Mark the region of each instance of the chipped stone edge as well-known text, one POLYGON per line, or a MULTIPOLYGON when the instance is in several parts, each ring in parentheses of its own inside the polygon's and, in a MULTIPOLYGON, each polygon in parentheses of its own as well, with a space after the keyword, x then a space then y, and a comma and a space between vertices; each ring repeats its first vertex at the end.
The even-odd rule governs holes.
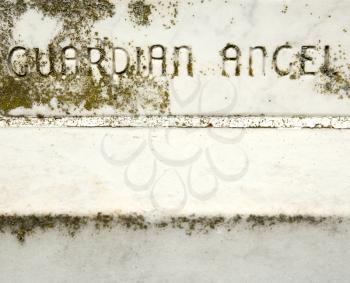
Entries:
POLYGON ((147 128, 164 127, 189 128, 281 128, 303 128, 316 129, 320 128, 341 129, 350 129, 350 116, 299 117, 301 116, 289 117, 259 116, 118 116, 96 117, 17 117, 0 116, 0 128, 21 128, 44 127, 50 128, 59 127, 65 128, 74 127, 132 127, 143 127, 147 128))

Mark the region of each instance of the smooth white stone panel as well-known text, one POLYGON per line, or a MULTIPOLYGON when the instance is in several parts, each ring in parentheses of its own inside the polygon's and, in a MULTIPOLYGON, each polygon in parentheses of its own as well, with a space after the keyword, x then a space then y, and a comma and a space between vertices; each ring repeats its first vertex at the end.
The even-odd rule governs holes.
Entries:
POLYGON ((13 236, 0 234, 0 262, 1 282, 8 283, 35 282, 39 283, 54 282, 80 283, 91 282, 125 282, 129 283, 144 282, 185 283, 196 282, 216 282, 220 283, 235 282, 277 283, 284 282, 316 282, 320 283, 337 282, 347 282, 350 275, 348 264, 350 258, 349 249, 349 224, 325 228, 317 226, 289 225, 269 229, 263 228, 255 230, 235 229, 229 233, 218 231, 205 234, 188 236, 182 231, 172 230, 140 232, 118 230, 98 232, 88 229, 84 230, 74 238, 66 237, 56 231, 34 234, 21 246, 13 236))
POLYGON ((172 214, 263 214, 281 214, 349 215, 350 186, 350 176, 348 168, 348 157, 350 153, 350 134, 349 130, 307 129, 203 129, 89 128, 2 128, 0 132, 0 212, 5 214, 60 213, 86 214, 101 212, 126 212, 172 214))

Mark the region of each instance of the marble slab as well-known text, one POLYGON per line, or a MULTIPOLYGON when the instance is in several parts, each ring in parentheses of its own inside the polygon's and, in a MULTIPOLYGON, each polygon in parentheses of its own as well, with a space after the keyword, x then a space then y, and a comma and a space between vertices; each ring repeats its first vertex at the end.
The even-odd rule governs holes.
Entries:
POLYGON ((207 233, 203 232, 194 232, 190 235, 179 229, 154 229, 132 231, 134 229, 104 229, 97 232, 93 226, 84 228, 73 237, 68 236, 56 229, 49 232, 38 231, 21 245, 11 234, 0 234, 0 261, 1 281, 5 283, 20 283, 35 282, 39 283, 54 282, 81 283, 92 282, 97 283, 116 282, 137 283, 141 282, 154 283, 190 283, 194 282, 209 283, 245 282, 260 283, 274 283, 287 282, 291 283, 310 282, 327 283, 332 282, 347 283, 350 275, 348 264, 350 257, 349 249, 350 223, 335 225, 276 225, 272 227, 263 226, 252 229, 244 226, 234 227, 231 232, 221 229, 207 233))
POLYGON ((347 157, 350 153, 350 132, 346 130, 322 129, 206 129, 88 128, 0 128, 0 282, 12 282, 172 282, 347 282, 349 277, 350 195, 349 191, 350 177, 347 157))
POLYGON ((312 116, 338 116, 350 114, 348 55, 350 51, 348 11, 350 7, 350 0, 309 0, 287 1, 278 0, 186 1, 169 0, 161 1, 140 0, 86 1, 5 1, 0 3, 0 59, 0 113, 6 116, 39 116, 182 115, 260 115, 283 116, 303 115, 312 116))

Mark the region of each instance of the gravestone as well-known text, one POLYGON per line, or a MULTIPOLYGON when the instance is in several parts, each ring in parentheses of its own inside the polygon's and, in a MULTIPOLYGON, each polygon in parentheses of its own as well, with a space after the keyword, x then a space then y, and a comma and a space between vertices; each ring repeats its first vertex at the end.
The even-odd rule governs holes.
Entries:
POLYGON ((350 1, 312 0, 284 1, 240 0, 164 1, 136 0, 90 0, 86 1, 7 0, 0 2, 0 133, 1 137, 0 194, 0 282, 182 282, 347 282, 349 274, 346 264, 350 257, 347 240, 349 235, 350 174, 348 169, 350 110, 349 22, 347 12, 350 8, 350 1))

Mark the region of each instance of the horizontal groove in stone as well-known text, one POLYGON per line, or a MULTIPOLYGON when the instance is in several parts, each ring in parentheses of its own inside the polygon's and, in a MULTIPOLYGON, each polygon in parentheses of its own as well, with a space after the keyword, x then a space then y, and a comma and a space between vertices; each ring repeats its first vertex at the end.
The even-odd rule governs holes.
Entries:
POLYGON ((285 117, 237 116, 139 116, 135 117, 127 116, 115 116, 111 117, 47 117, 43 118, 35 117, 0 117, 0 128, 41 127, 113 127, 169 127, 186 128, 190 127, 197 128, 205 128, 209 127, 218 128, 311 128, 316 128, 350 129, 350 117, 346 116, 338 117, 285 117))

